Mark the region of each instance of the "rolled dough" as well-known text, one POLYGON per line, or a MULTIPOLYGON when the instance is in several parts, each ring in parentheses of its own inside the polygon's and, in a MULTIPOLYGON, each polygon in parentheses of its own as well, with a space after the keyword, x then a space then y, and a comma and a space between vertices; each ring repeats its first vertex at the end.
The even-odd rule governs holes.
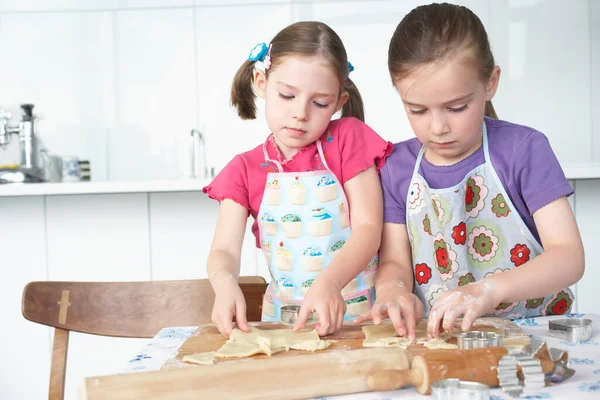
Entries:
MULTIPOLYGON (((392 324, 368 325, 362 327, 365 337, 363 343, 363 347, 400 347, 405 349, 412 343, 405 337, 399 337, 393 325, 392 324)), ((420 343, 431 349, 457 349, 456 345, 445 343, 451 337, 451 333, 442 332, 439 339, 427 340, 427 320, 422 320, 416 327, 416 343, 420 343)))
POLYGON ((308 331, 295 332, 291 329, 261 330, 251 326, 251 331, 248 333, 243 332, 238 329, 234 329, 230 337, 223 346, 214 352, 198 353, 184 356, 182 360, 185 362, 206 365, 214 364, 217 358, 243 358, 258 354, 265 354, 269 356, 280 351, 287 351, 291 349, 307 351, 312 352, 325 349, 331 345, 333 341, 325 340, 321 340, 316 330, 308 331))

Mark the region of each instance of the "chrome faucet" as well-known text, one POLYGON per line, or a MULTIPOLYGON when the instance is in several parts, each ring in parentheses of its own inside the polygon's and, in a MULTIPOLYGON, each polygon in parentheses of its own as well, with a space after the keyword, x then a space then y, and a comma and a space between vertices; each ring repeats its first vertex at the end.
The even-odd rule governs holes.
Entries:
POLYGON ((11 113, 0 108, 0 146, 3 148, 7 146, 11 141, 11 135, 16 134, 14 135, 19 135, 21 128, 18 126, 9 126, 7 121, 11 119, 12 115, 11 113))
POLYGON ((202 133, 202 132, 196 129, 192 129, 190 133, 191 139, 191 146, 190 144, 191 152, 191 169, 190 178, 205 178, 209 177, 209 173, 207 164, 206 149, 206 142, 202 133), (197 153, 198 145, 201 145, 202 151, 202 167, 198 173, 197 160, 197 153))

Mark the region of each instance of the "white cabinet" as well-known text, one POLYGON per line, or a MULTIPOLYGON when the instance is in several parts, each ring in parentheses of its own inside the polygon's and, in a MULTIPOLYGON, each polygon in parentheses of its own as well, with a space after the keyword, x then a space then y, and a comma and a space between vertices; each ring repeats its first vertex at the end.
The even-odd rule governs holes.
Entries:
POLYGON ((590 5, 597 2, 552 0, 542 1, 522 1, 501 0, 489 2, 491 19, 488 28, 496 61, 502 69, 499 90, 493 102, 500 118, 530 126, 547 135, 558 158, 563 164, 597 161, 592 159, 592 145, 598 141, 592 139, 592 126, 590 79, 591 74, 590 51, 598 52, 591 47, 590 26, 590 5))
POLYGON ((116 60, 115 85, 117 89, 117 129, 110 137, 108 151, 110 162, 110 178, 115 180, 180 179, 189 175, 190 131, 196 124, 196 105, 194 43, 194 8, 123 10, 116 13, 116 60))
POLYGON ((8 197, 0 199, 0 269, 2 273, 2 290, 0 294, 0 319, 4 328, 0 331, 0 342, 5 343, 0 349, 0 398, 5 399, 38 399, 47 397, 48 381, 50 374, 50 329, 25 320, 21 313, 21 299, 24 286, 31 281, 42 281, 48 278, 48 270, 46 264, 46 245, 44 231, 44 197, 8 197))

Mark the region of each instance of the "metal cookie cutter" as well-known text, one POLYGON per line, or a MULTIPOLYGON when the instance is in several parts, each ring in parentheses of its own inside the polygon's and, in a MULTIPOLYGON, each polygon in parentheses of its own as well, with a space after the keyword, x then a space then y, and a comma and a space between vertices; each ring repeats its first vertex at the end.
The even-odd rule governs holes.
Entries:
POLYGON ((592 337, 592 321, 589 319, 571 318, 573 319, 562 319, 550 321, 548 322, 550 335, 565 340, 576 343, 588 340, 592 337))
POLYGON ((497 369, 500 386, 506 394, 514 398, 518 398, 523 394, 527 395, 539 390, 545 386, 545 376, 542 370, 539 360, 530 355, 524 354, 519 355, 506 355, 501 358, 497 369), (517 376, 517 364, 521 367, 524 378, 521 382, 517 376))
POLYGON ((477 348, 496 347, 502 346, 502 336, 499 334, 491 332, 475 331, 470 331, 468 332, 464 332, 457 335, 457 344, 459 350, 465 350, 477 348))
MULTIPOLYGON (((298 318, 299 312, 301 307, 297 304, 285 304, 280 307, 280 318, 282 323, 286 325, 295 325, 298 318)), ((309 317, 308 322, 315 322, 316 318, 314 313, 309 317)))
POLYGON ((523 352, 539 359, 550 359, 554 364, 552 371, 546 372, 545 378, 547 386, 552 386, 568 379, 574 375, 576 371, 568 367, 568 353, 561 349, 553 348, 549 348, 544 340, 535 336, 531 336, 530 343, 523 348, 523 352))
POLYGON ((435 381, 431 384, 432 392, 432 399, 437 400, 490 400, 490 391, 489 386, 480 383, 467 381, 462 381, 458 379, 452 378, 435 381))

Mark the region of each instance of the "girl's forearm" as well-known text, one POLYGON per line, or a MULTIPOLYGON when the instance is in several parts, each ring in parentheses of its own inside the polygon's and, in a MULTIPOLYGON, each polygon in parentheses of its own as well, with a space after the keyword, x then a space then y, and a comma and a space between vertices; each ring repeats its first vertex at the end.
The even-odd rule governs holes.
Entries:
POLYGON ((494 290, 498 291, 502 302, 511 302, 544 297, 570 286, 577 282, 582 277, 584 270, 584 260, 583 247, 575 248, 570 245, 552 247, 523 265, 501 273, 490 276, 484 279, 493 284, 494 290))
POLYGON ((344 245, 343 249, 337 257, 318 275, 317 279, 329 279, 335 283, 341 290, 345 286, 361 272, 366 268, 371 260, 376 254, 380 244, 381 234, 381 225, 375 224, 367 224, 353 229, 352 234, 344 245))
POLYGON ((404 286, 411 291, 412 291, 414 284, 413 272, 410 266, 403 266, 396 262, 390 261, 385 261, 380 264, 376 273, 375 284, 376 292, 391 284, 404 286))
POLYGON ((239 278, 240 264, 233 255, 226 251, 222 250, 211 250, 207 260, 207 268, 208 278, 215 292, 225 284, 237 283, 239 278))

